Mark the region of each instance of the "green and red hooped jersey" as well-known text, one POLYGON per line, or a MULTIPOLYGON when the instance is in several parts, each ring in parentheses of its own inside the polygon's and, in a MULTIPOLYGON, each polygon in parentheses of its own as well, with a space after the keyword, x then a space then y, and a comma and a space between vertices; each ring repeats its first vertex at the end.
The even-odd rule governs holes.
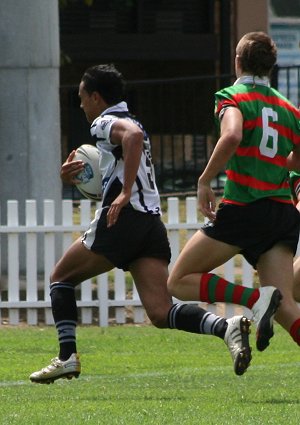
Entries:
POLYGON ((291 191, 289 183, 289 175, 286 165, 287 157, 296 145, 300 144, 300 111, 276 90, 270 87, 265 79, 259 79, 255 76, 255 85, 252 77, 241 77, 235 84, 216 93, 215 113, 217 118, 221 117, 220 113, 227 107, 238 107, 243 115, 243 135, 242 140, 236 151, 228 162, 225 170, 227 175, 223 198, 224 202, 243 205, 265 197, 271 198, 281 202, 291 203, 291 191))

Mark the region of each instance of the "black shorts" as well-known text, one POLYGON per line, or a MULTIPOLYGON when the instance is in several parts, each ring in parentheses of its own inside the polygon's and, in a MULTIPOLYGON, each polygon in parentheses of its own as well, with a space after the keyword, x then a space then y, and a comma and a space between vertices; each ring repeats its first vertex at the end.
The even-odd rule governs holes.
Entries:
POLYGON ((126 207, 121 210, 116 224, 111 227, 107 227, 107 218, 108 207, 96 211, 95 218, 91 224, 90 228, 84 234, 82 240, 86 247, 96 253, 102 254, 117 267, 125 271, 129 269, 130 263, 139 258, 146 257, 151 257, 163 259, 169 263, 171 256, 170 246, 166 228, 159 215, 148 214, 137 211, 130 207, 126 207))
POLYGON ((300 216, 299 212, 293 205, 274 201, 268 198, 264 198, 244 206, 240 206, 222 203, 217 211, 216 219, 214 223, 210 222, 202 227, 202 231, 208 236, 218 240, 241 248, 241 253, 251 265, 255 268, 260 255, 267 251, 277 244, 282 244, 291 248, 295 256, 298 244, 300 225, 300 216))

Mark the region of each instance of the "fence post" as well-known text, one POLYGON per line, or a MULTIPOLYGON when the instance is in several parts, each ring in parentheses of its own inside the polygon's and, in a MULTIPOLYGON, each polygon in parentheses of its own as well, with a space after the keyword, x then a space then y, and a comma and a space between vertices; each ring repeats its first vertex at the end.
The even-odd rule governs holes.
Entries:
MULTIPOLYGON (((71 200, 64 200, 62 204, 62 222, 63 226, 72 226, 73 224, 73 201, 71 200)), ((68 233, 64 233, 63 238, 63 253, 69 248, 72 242, 72 234, 73 233, 69 232, 68 233)))
MULTIPOLYGON (((145 320, 145 310, 143 306, 140 307, 136 306, 132 309, 134 309, 133 313, 134 315, 134 323, 143 323, 145 320)), ((132 296, 133 300, 139 300, 139 297, 137 289, 133 280, 133 292, 132 296)))
MULTIPOLYGON (((38 261, 37 260, 37 234, 33 232, 26 234, 26 296, 26 301, 33 302, 38 300, 37 268, 38 261)), ((26 226, 37 226, 37 219, 36 200, 26 200, 26 226)), ((30 325, 37 325, 37 309, 31 308, 27 310, 27 323, 30 325)))
MULTIPOLYGON (((90 222, 91 218, 91 201, 87 199, 80 201, 80 224, 83 225, 88 226, 90 222)), ((89 279, 81 283, 81 301, 92 301, 92 279, 89 279)), ((81 322, 84 324, 92 324, 92 307, 81 307, 81 322)))
MULTIPOLYGON (((234 258, 233 258, 229 260, 224 264, 224 278, 228 281, 233 282, 235 281, 234 264, 234 258)), ((233 304, 226 304, 224 305, 225 309, 225 317, 230 317, 234 315, 234 308, 235 308, 233 304)))
MULTIPOLYGON (((54 232, 47 232, 44 236, 44 299, 46 302, 50 302, 50 292, 49 288, 50 280, 50 274, 54 266, 55 262, 55 236, 54 232)), ((54 226, 55 220, 54 221, 55 213, 55 204, 53 200, 44 200, 44 226, 54 226)), ((48 325, 54 323, 51 308, 46 307, 45 310, 45 323, 48 325)))
MULTIPOLYGON (((115 279, 114 284, 114 289, 115 297, 113 297, 117 300, 125 300, 126 298, 126 291, 125 274, 123 270, 119 269, 115 269, 114 272, 115 279)), ((119 323, 125 323, 125 308, 123 307, 116 307, 116 322, 119 323)))
MULTIPOLYGON (((8 302, 16 302, 20 300, 19 289, 19 280, 20 282, 19 274, 19 235, 16 233, 10 233, 8 236, 8 302)), ((18 209, 18 201, 14 200, 9 200, 7 203, 7 222, 8 226, 19 226, 18 209)), ((19 309, 15 308, 9 308, 9 323, 13 325, 19 324, 19 309)))
MULTIPOLYGON (((179 254, 180 250, 179 230, 175 227, 171 226, 169 230, 169 238, 172 254, 171 260, 170 267, 171 268, 179 254)), ((179 201, 177 197, 171 197, 167 199, 168 211, 168 224, 171 225, 178 225, 179 223, 179 201)))
POLYGON ((105 274, 99 275, 97 277, 97 286, 99 305, 99 326, 103 327, 107 327, 108 325, 109 313, 109 308, 108 289, 109 291, 108 284, 108 275, 106 272, 105 274))
MULTIPOLYGON (((198 227, 198 223, 197 206, 197 198, 195 197, 187 197, 186 200, 186 223, 193 224, 197 225, 194 227, 198 227)), ((196 232, 193 230, 188 230, 187 233, 187 237, 188 239, 196 232)), ((201 224, 199 222, 199 229, 201 224)))
POLYGON ((242 258, 242 275, 243 285, 252 288, 254 285, 254 281, 253 277, 254 273, 252 266, 249 264, 245 258, 242 258))

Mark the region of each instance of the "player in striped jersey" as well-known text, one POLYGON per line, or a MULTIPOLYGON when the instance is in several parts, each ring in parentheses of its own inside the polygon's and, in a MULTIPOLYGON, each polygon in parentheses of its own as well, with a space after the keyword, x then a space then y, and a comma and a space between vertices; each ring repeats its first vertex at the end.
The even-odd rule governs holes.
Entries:
MULTIPOLYGON (((91 127, 91 133, 102 156, 100 165, 103 185, 103 200, 102 207, 96 211, 95 218, 82 238, 78 238, 66 252, 54 268, 51 277, 50 293, 54 320, 57 329, 59 344, 59 354, 48 366, 30 375, 31 382, 48 383, 64 377, 71 378, 80 374, 81 368, 76 341, 77 309, 75 295, 75 287, 85 280, 106 272, 116 267, 130 271, 145 309, 153 324, 160 328, 171 328, 199 334, 214 335, 224 340, 232 356, 235 374, 244 374, 251 360, 251 351, 248 338, 250 321, 242 316, 235 316, 227 320, 203 309, 196 305, 186 304, 173 304, 167 289, 168 266, 171 254, 166 229, 161 219, 160 197, 156 185, 152 163, 149 139, 141 124, 131 116, 123 99, 124 93, 124 82, 122 76, 113 65, 99 65, 88 69, 84 74, 79 86, 79 95, 82 108, 91 127)), ((65 183, 76 183, 76 176, 83 168, 83 161, 73 161, 75 150, 61 167, 61 177, 65 183)))
MULTIPOLYGON (((295 205, 299 212, 300 212, 300 173, 295 171, 291 171, 289 175, 290 187, 291 185, 292 198, 295 205)), ((294 285, 293 292, 295 300, 299 303, 300 301, 300 256, 299 256, 295 259, 294 264, 294 285)))
POLYGON ((292 194, 292 198, 295 205, 298 210, 300 211, 300 173, 295 171, 291 171, 289 175, 289 180, 292 194))
POLYGON ((220 127, 220 136, 210 159, 198 182, 198 208, 211 221, 188 241, 176 262, 168 282, 170 293, 180 299, 235 303, 252 309, 254 321, 257 327, 256 342, 257 348, 261 351, 267 347, 273 334, 273 317, 290 333, 296 343, 300 346, 300 311, 293 297, 293 258, 296 251, 299 234, 299 213, 292 202, 288 176, 288 170, 300 169, 300 113, 292 104, 269 84, 269 77, 277 56, 276 45, 268 35, 262 32, 251 32, 241 38, 236 49, 235 67, 237 79, 233 85, 217 92, 215 114, 220 127), (214 273, 208 273, 237 254, 242 254, 258 272, 261 288, 250 290, 221 278, 214 273), (212 180, 225 169, 227 175, 223 198, 216 212, 216 199, 211 187, 212 180), (256 301, 266 305, 266 312, 258 317, 256 301))

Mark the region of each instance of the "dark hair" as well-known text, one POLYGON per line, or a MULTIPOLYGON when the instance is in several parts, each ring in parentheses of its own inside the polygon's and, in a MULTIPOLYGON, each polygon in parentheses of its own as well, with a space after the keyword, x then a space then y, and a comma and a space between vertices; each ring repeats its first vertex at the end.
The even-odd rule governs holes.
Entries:
POLYGON ((251 32, 244 35, 239 42, 237 46, 236 52, 239 58, 241 67, 243 72, 249 72, 253 75, 256 75, 260 77, 269 76, 277 59, 277 49, 274 41, 264 32, 251 32))
POLYGON ((90 94, 97 91, 108 105, 112 105, 120 102, 124 99, 125 83, 122 74, 115 68, 114 64, 101 64, 103 65, 98 65, 88 68, 83 75, 81 80, 84 84, 84 89, 90 94))

